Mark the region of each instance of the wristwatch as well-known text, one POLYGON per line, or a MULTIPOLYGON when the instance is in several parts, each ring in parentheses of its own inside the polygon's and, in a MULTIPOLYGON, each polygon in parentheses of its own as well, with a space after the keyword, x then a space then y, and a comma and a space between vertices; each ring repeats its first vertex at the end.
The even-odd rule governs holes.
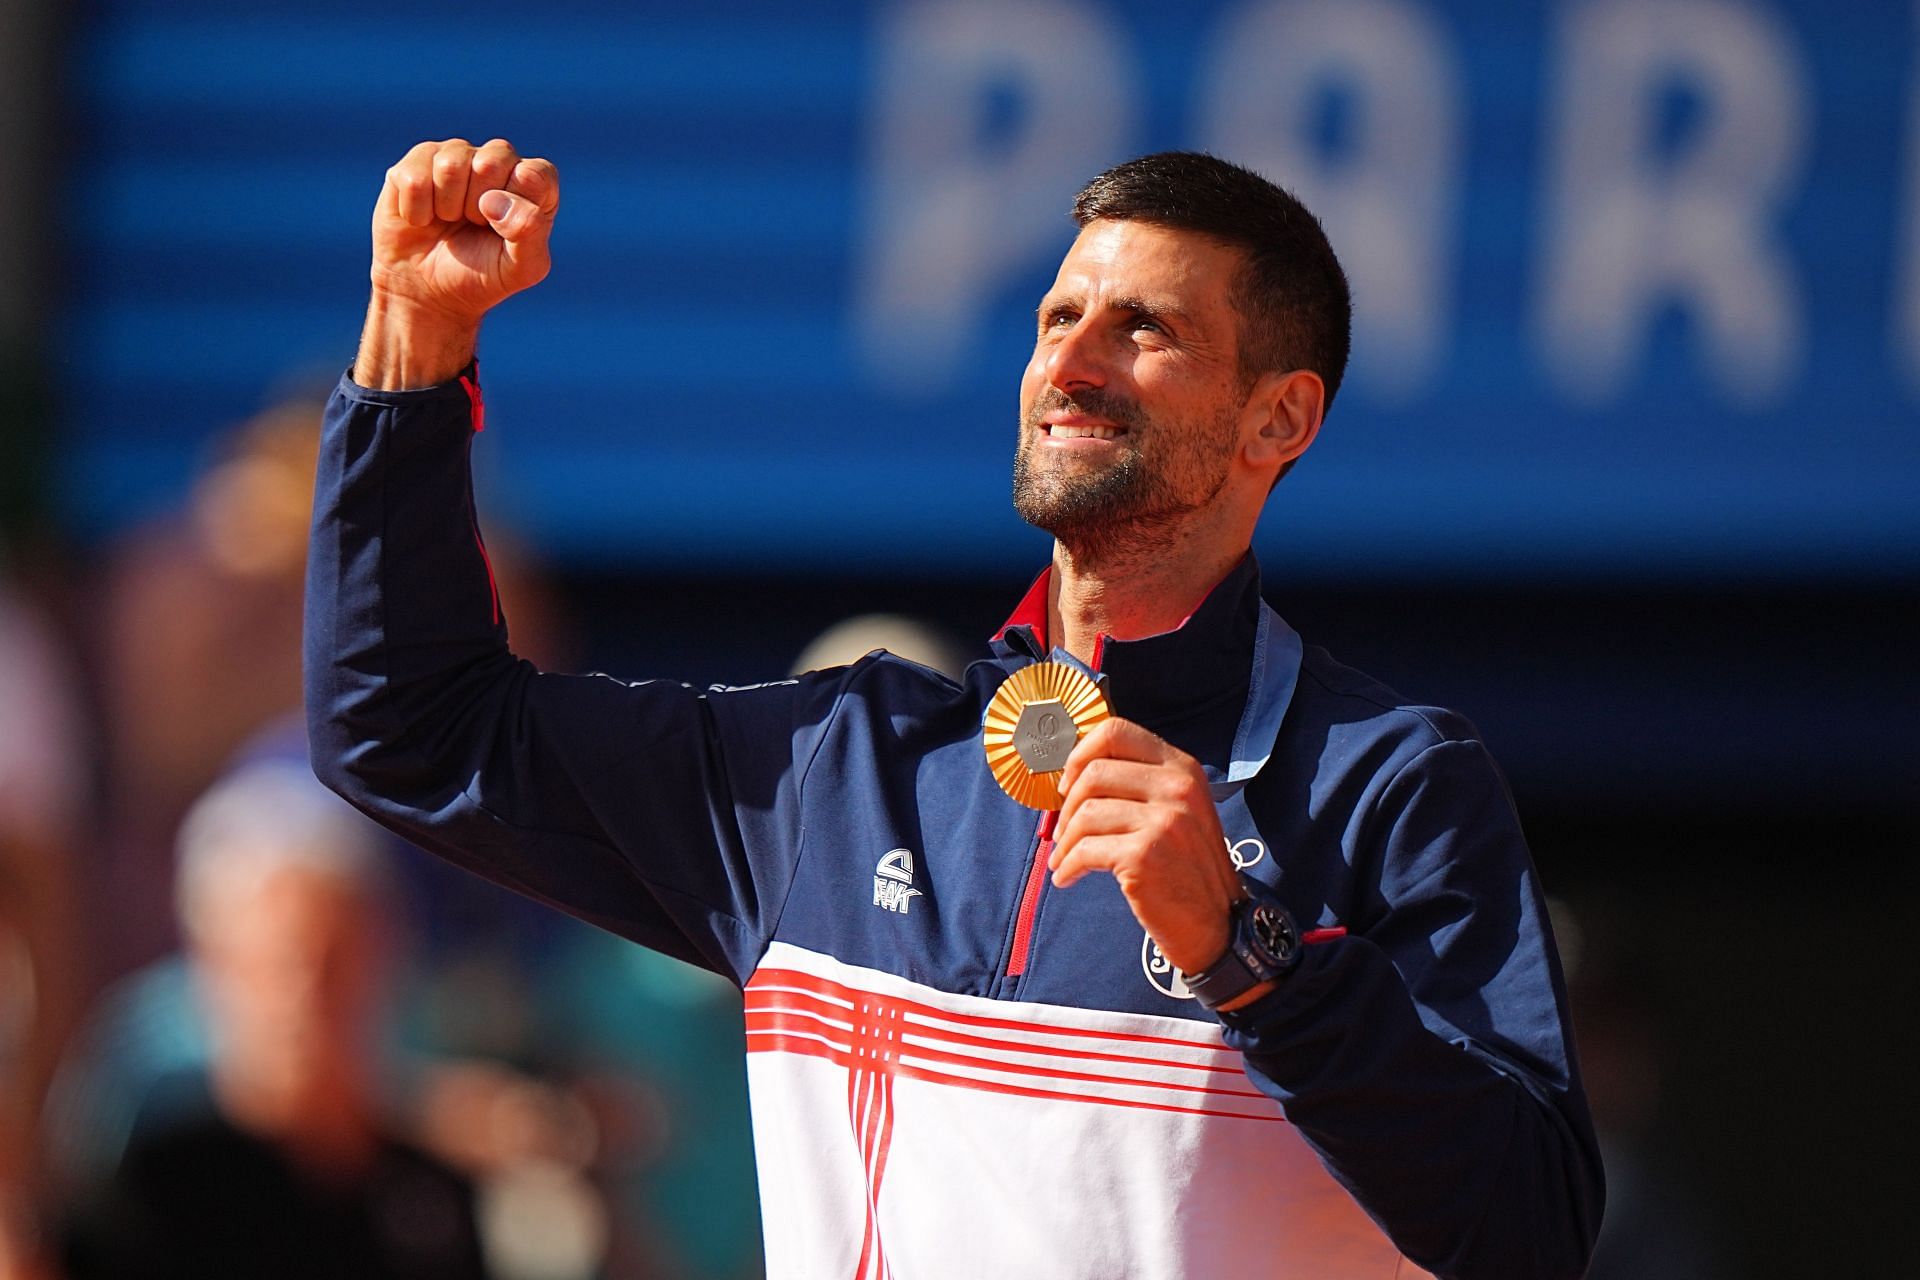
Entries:
POLYGON ((1243 872, 1240 877, 1247 894, 1233 904, 1228 948, 1221 957, 1201 973, 1185 976, 1186 986, 1203 1006, 1212 1012, 1259 984, 1282 978, 1298 965, 1301 955, 1300 935, 1293 919, 1272 889, 1243 872))

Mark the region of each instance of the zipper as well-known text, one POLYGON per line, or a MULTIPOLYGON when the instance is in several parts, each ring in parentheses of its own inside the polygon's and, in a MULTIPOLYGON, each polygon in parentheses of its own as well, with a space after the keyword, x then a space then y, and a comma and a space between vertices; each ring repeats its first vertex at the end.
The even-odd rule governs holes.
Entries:
POLYGON ((1053 832, 1059 815, 1057 810, 1042 812, 1036 831, 1038 841, 1017 914, 1014 934, 1006 970, 1007 978, 1018 978, 1025 972, 1030 952, 1032 932, 1040 896, 1047 877, 1047 863, 1054 845, 1053 832))
MULTIPOLYGON (((1005 972, 1006 979, 1017 979, 1026 972, 1031 958, 1032 936, 1039 904, 1048 880, 1047 864, 1054 846, 1054 834, 1059 815, 1057 809, 1042 812, 1036 828, 1036 844, 1034 856, 1022 893, 1015 921, 1015 927, 1005 972)), ((1090 667, 1095 673, 1099 672, 1107 635, 1097 634, 1090 667)))

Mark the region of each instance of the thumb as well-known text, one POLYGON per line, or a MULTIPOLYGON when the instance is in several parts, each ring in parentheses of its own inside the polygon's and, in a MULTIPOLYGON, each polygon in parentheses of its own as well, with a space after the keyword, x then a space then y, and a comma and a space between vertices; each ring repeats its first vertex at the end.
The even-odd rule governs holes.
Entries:
POLYGON ((477 202, 478 210, 496 232, 505 240, 513 241, 523 238, 535 225, 539 211, 535 202, 501 189, 485 192, 477 202))

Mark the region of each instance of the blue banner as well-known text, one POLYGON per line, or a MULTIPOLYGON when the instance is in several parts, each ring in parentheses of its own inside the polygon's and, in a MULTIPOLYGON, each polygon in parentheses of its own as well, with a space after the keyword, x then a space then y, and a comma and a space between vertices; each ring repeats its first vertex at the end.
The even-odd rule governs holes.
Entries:
POLYGON ((1920 8, 1904 3, 1597 0, 1535 7, 1488 0, 1275 0, 1178 6, 1072 1, 727 6, 544 4, 531 28, 524 5, 349 1, 306 16, 266 18, 240 2, 100 3, 72 53, 75 150, 60 214, 68 265, 59 349, 73 526, 96 536, 177 499, 208 438, 299 375, 330 377, 350 359, 364 297, 368 213, 385 167, 421 137, 503 135, 560 165, 564 193, 552 278, 493 317, 482 344, 491 425, 481 452, 493 514, 566 560, 661 566, 1024 572, 1046 553, 1007 505, 1018 377, 1032 339, 1032 309, 1074 231, 1064 211, 1082 181, 1119 158, 1163 148, 1203 148, 1257 168, 1299 193, 1326 223, 1356 290, 1355 366, 1318 444, 1274 496, 1261 552, 1296 575, 1887 577, 1920 571, 1920 8))

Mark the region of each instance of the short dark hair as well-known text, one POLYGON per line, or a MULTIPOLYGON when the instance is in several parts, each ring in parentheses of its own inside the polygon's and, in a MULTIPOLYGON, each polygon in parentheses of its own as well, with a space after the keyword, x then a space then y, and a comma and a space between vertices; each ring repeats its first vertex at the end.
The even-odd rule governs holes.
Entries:
POLYGON ((1247 259, 1236 288, 1240 316, 1240 372, 1250 380, 1268 370, 1310 369, 1323 380, 1329 407, 1343 377, 1350 349, 1351 301, 1347 279, 1318 220, 1289 192, 1249 169, 1200 152, 1162 152, 1123 162, 1092 179, 1075 198, 1071 214, 1079 227, 1100 219, 1143 222, 1203 234, 1244 251, 1247 259))

